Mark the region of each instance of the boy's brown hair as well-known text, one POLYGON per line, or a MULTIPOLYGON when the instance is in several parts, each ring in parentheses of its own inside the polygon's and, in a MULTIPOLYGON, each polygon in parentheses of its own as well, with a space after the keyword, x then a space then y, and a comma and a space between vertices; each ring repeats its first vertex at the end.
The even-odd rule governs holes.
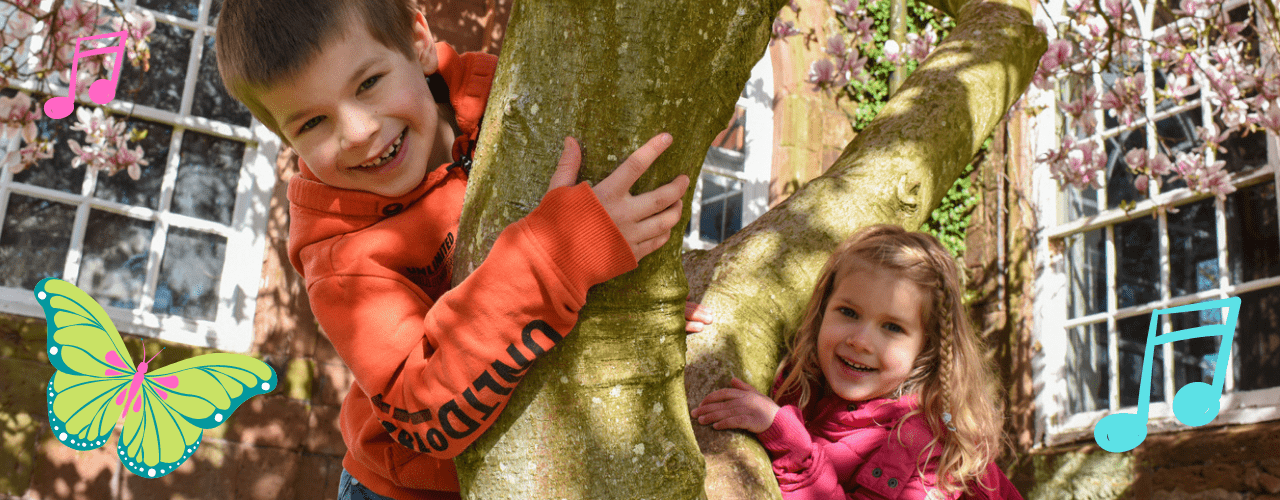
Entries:
POLYGON ((387 47, 399 51, 409 59, 416 59, 412 45, 415 10, 408 0, 225 0, 219 15, 215 37, 218 68, 224 84, 230 95, 246 105, 253 115, 284 140, 288 142, 257 96, 264 89, 301 70, 317 56, 328 42, 342 35, 349 19, 363 25, 373 38, 387 47))

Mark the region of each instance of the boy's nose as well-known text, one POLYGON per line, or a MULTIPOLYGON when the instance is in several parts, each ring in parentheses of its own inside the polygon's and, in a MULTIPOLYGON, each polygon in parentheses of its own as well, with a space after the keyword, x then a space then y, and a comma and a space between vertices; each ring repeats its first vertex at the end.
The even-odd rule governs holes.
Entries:
POLYGON ((342 113, 341 124, 342 128, 340 137, 341 147, 346 150, 365 145, 376 137, 379 127, 379 122, 371 111, 359 106, 351 106, 342 113))

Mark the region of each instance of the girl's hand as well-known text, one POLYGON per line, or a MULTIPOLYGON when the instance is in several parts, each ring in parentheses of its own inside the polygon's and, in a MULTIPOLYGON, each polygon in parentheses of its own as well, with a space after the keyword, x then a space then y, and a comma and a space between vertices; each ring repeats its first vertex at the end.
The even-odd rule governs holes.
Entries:
POLYGON ((685 310, 686 328, 686 333, 697 333, 702 331, 709 324, 713 322, 713 317, 710 312, 699 304, 687 301, 685 310))
POLYGON ((732 387, 711 392, 690 415, 700 424, 709 425, 718 430, 729 429, 742 429, 758 434, 766 430, 771 426, 779 407, 774 401, 760 393, 754 387, 734 377, 732 381, 732 387))

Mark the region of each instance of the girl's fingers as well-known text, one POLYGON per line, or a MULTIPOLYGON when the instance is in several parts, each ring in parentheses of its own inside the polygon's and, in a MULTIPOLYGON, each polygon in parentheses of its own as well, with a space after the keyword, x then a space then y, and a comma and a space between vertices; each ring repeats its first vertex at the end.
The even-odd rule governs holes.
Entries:
POLYGON ((738 389, 749 392, 759 394, 759 391, 753 386, 735 377, 730 381, 732 386, 738 389))

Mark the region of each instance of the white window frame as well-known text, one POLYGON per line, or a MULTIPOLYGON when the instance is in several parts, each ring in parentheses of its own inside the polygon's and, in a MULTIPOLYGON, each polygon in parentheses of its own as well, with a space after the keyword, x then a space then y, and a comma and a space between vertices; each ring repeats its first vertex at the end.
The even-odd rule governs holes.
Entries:
MULTIPOLYGON (((80 192, 75 194, 13 182, 13 174, 7 168, 0 172, 0 222, 4 219, 11 193, 69 204, 77 209, 62 279, 76 284, 81 264, 84 237, 91 208, 154 223, 147 265, 147 272, 137 309, 103 306, 120 331, 145 337, 233 352, 249 352, 254 340, 253 324, 261 278, 271 195, 276 181, 276 160, 280 140, 255 118, 247 128, 190 114, 206 38, 214 35, 215 27, 207 24, 211 0, 199 0, 199 20, 191 20, 151 10, 158 24, 167 23, 193 31, 179 113, 115 100, 104 106, 110 110, 173 127, 157 210, 93 198, 97 175, 86 175, 80 192), (191 229, 227 238, 215 317, 212 321, 152 312, 166 238, 171 227, 191 229), (169 212, 176 184, 183 135, 186 130, 246 143, 236 190, 236 200, 230 225, 169 212)), ((0 312, 42 318, 45 314, 28 289, 0 286, 0 312)), ((20 90, 36 91, 32 81, 13 85, 20 90)), ((123 9, 135 8, 135 0, 119 3, 123 9)), ((56 88, 55 94, 66 95, 65 88, 56 88)), ((110 2, 96 1, 110 9, 110 2)), ((16 139, 6 147, 18 147, 16 139)), ((53 2, 46 0, 43 7, 47 9, 53 2)), ((62 120, 75 120, 72 115, 62 120)))
MULTIPOLYGON (((1160 298, 1152 303, 1118 309, 1115 285, 1116 249, 1114 225, 1150 216, 1157 211, 1157 203, 1178 205, 1210 197, 1181 188, 1161 194, 1153 183, 1153 198, 1138 202, 1133 210, 1106 209, 1106 175, 1099 193, 1099 213, 1064 223, 1067 198, 1045 164, 1034 164, 1030 181, 1037 218, 1036 268, 1042 271, 1034 283, 1034 326, 1031 331, 1035 354, 1032 365, 1036 388, 1036 448, 1093 438, 1093 425, 1110 413, 1134 413, 1135 407, 1120 407, 1118 356, 1119 336, 1115 321, 1135 317, 1150 318, 1153 310, 1218 299, 1280 285, 1280 276, 1239 284, 1228 284, 1229 276, 1224 201, 1214 199, 1219 261, 1217 288, 1196 294, 1170 299, 1168 216, 1158 214, 1160 298), (1109 409, 1069 414, 1068 401, 1067 355, 1070 329, 1097 323, 1103 317, 1108 330, 1109 409), (1064 241, 1067 235, 1083 233, 1104 227, 1108 286, 1106 311, 1068 320, 1069 285, 1066 256, 1064 241)), ((1251 423, 1280 419, 1280 387, 1234 393, 1234 364, 1237 358, 1234 350, 1228 361, 1220 413, 1208 426, 1251 423)), ((1041 107, 1037 114, 1027 119, 1029 158, 1035 158, 1061 146, 1062 130, 1056 90, 1045 91, 1032 87, 1026 97, 1029 108, 1041 107)), ((1162 369, 1165 401, 1150 403, 1149 434, 1189 429, 1171 413, 1175 382, 1173 344, 1164 344, 1162 369)), ((1240 188, 1273 181, 1280 195, 1280 138, 1268 132, 1268 164, 1233 178, 1233 184, 1240 188)), ((1156 144, 1154 127, 1139 119, 1136 126, 1146 127, 1148 148, 1156 144)), ((1100 140, 1131 127, 1120 126, 1095 135, 1091 140, 1100 140)), ((1157 119, 1189 109, 1185 105, 1156 115, 1157 119)), ((1046 6, 1054 12, 1062 12, 1062 0, 1054 0, 1046 6)), ((1172 331, 1169 315, 1162 315, 1164 332, 1172 331)), ((1207 106, 1195 104, 1204 110, 1204 123, 1213 120, 1207 106)), ((1040 9, 1036 11, 1037 20, 1053 25, 1040 9)), ((1274 49, 1263 44, 1265 57, 1275 57, 1274 49)), ((1233 8, 1244 3, 1240 0, 1229 0, 1226 7, 1233 8)), ((1210 90, 1201 84, 1201 101, 1210 90)), ((1149 58, 1147 81, 1153 81, 1149 58)), ((1098 120, 1100 131, 1103 123, 1100 110, 1098 120)), ((1150 104, 1147 113, 1154 114, 1150 104)))
POLYGON ((742 224, 744 228, 768 210, 768 190, 772 168, 773 140, 773 69, 769 52, 765 51, 764 55, 753 67, 744 94, 739 96, 736 106, 744 108, 744 153, 712 146, 708 152, 694 190, 689 226, 689 235, 683 239, 683 250, 713 248, 721 242, 703 239, 700 230, 700 221, 704 175, 714 175, 742 182, 742 224), (717 164, 741 161, 744 167, 741 173, 717 164))

